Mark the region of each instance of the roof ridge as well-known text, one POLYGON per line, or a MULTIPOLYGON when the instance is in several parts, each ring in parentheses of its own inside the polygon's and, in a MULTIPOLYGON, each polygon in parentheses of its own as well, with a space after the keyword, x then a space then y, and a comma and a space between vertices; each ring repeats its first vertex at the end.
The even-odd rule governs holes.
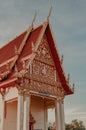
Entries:
MULTIPOLYGON (((33 25, 34 19, 33 19, 32 23, 26 31, 25 30, 26 33, 22 41, 21 42, 20 46, 19 46, 18 51, 16 45, 15 47, 15 57, 11 64, 10 65, 10 70, 9 71, 5 73, 1 73, 0 76, 1 78, 2 76, 1 80, 6 76, 9 74, 10 74, 11 71, 18 59, 26 43, 27 39, 32 31, 34 31, 40 26, 36 27, 37 28, 33 29, 33 25)), ((39 25, 42 26, 43 26, 39 36, 38 37, 37 41, 35 42, 37 43, 34 51, 36 51, 44 34, 44 33, 49 22, 48 20, 47 20, 42 23, 44 24, 39 25)), ((31 62, 33 59, 35 55, 33 57, 32 55, 33 58, 31 58, 31 62)), ((21 35, 22 35, 22 34, 21 33, 21 35)), ((15 39, 16 39, 16 38, 15 37, 15 39)), ((11 42, 12 42, 12 41, 11 40, 11 42)), ((4 47, 5 47, 5 46, 4 45, 4 47)))
MULTIPOLYGON (((31 56, 30 61, 28 65, 28 67, 35 57, 36 53, 36 52, 40 44, 46 29, 48 24, 49 24, 48 20, 46 21, 44 21, 43 24, 39 25, 41 26, 42 25, 43 26, 39 36, 38 37, 38 38, 35 45, 36 45, 31 56)), ((26 73, 26 71, 25 69, 23 72, 23 74, 25 70, 26 73)), ((38 28, 37 26, 36 30, 38 28)), ((34 28, 33 32, 35 30, 34 28)), ((27 68, 27 67, 26 66, 26 68, 27 68)))
POLYGON ((5 75, 2 74, 0 75, 3 75, 3 78, 8 75, 11 71, 17 60, 18 60, 19 56, 20 55, 22 50, 26 43, 26 41, 31 32, 33 28, 33 24, 31 24, 27 30, 27 32, 24 37, 24 39, 23 39, 21 44, 18 50, 17 51, 16 56, 13 62, 10 67, 10 71, 7 71, 9 72, 4 74, 5 75))

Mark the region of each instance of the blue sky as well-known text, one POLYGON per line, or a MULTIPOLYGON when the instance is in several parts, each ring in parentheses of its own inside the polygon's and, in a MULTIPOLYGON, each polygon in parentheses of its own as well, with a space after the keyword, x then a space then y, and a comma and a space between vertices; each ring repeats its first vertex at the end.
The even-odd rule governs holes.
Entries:
POLYGON ((70 78, 70 84, 72 85, 74 81, 75 85, 75 94, 73 95, 67 96, 65 99, 65 118, 66 122, 70 121, 73 119, 78 119, 84 121, 85 124, 86 122, 86 72, 86 0, 4 0, 0 0, 0 47, 2 46, 14 38, 19 34, 25 30, 31 23, 31 21, 33 18, 35 12, 37 12, 37 16, 34 27, 40 24, 44 21, 46 20, 51 4, 53 8, 52 14, 50 18, 50 22, 52 27, 55 39, 57 44, 57 48, 60 54, 60 55, 64 54, 64 61, 63 66, 66 74, 70 73, 71 77, 70 78))

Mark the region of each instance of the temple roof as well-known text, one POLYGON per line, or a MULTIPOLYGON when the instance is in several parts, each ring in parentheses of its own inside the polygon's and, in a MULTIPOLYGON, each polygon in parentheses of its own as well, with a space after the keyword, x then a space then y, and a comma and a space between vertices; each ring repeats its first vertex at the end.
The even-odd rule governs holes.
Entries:
POLYGON ((58 52, 55 46, 56 43, 55 43, 51 29, 49 22, 50 21, 45 21, 44 23, 39 26, 35 29, 34 29, 32 25, 24 32, 18 36, 13 40, 11 41, 0 49, 0 88, 4 88, 9 87, 13 85, 17 79, 16 74, 15 76, 16 71, 15 68, 17 62, 17 67, 18 71, 21 71, 23 69, 23 65, 18 64, 24 59, 28 57, 30 62, 34 59, 35 53, 36 52, 41 41, 44 35, 45 34, 46 34, 51 51, 53 58, 53 59, 55 63, 56 69, 58 73, 63 87, 66 93, 66 95, 71 94, 73 93, 72 89, 71 89, 69 84, 65 76, 60 59, 58 52))

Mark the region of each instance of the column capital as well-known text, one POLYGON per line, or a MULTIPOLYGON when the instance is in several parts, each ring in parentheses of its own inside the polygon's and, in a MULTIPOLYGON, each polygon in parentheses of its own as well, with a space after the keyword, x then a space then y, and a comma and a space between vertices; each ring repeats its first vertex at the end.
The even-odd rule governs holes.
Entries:
POLYGON ((60 103, 64 103, 64 96, 57 96, 57 97, 56 101, 60 103))
POLYGON ((22 96, 30 96, 30 92, 29 88, 22 88, 21 86, 17 85, 17 87, 16 87, 18 91, 18 94, 22 96))
POLYGON ((19 86, 17 86, 18 94, 22 96, 24 95, 24 89, 19 86))
POLYGON ((30 92, 29 89, 25 89, 24 92, 25 97, 26 97, 30 96, 30 92))

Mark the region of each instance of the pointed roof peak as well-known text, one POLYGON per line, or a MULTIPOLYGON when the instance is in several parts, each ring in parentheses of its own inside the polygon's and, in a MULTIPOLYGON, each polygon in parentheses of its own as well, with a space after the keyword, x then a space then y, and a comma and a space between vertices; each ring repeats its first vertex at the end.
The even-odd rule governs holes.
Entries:
POLYGON ((36 19, 37 14, 36 11, 32 20, 31 26, 33 26, 34 23, 36 19))
POLYGON ((51 15, 52 9, 52 4, 51 6, 47 17, 47 20, 48 22, 51 15))

